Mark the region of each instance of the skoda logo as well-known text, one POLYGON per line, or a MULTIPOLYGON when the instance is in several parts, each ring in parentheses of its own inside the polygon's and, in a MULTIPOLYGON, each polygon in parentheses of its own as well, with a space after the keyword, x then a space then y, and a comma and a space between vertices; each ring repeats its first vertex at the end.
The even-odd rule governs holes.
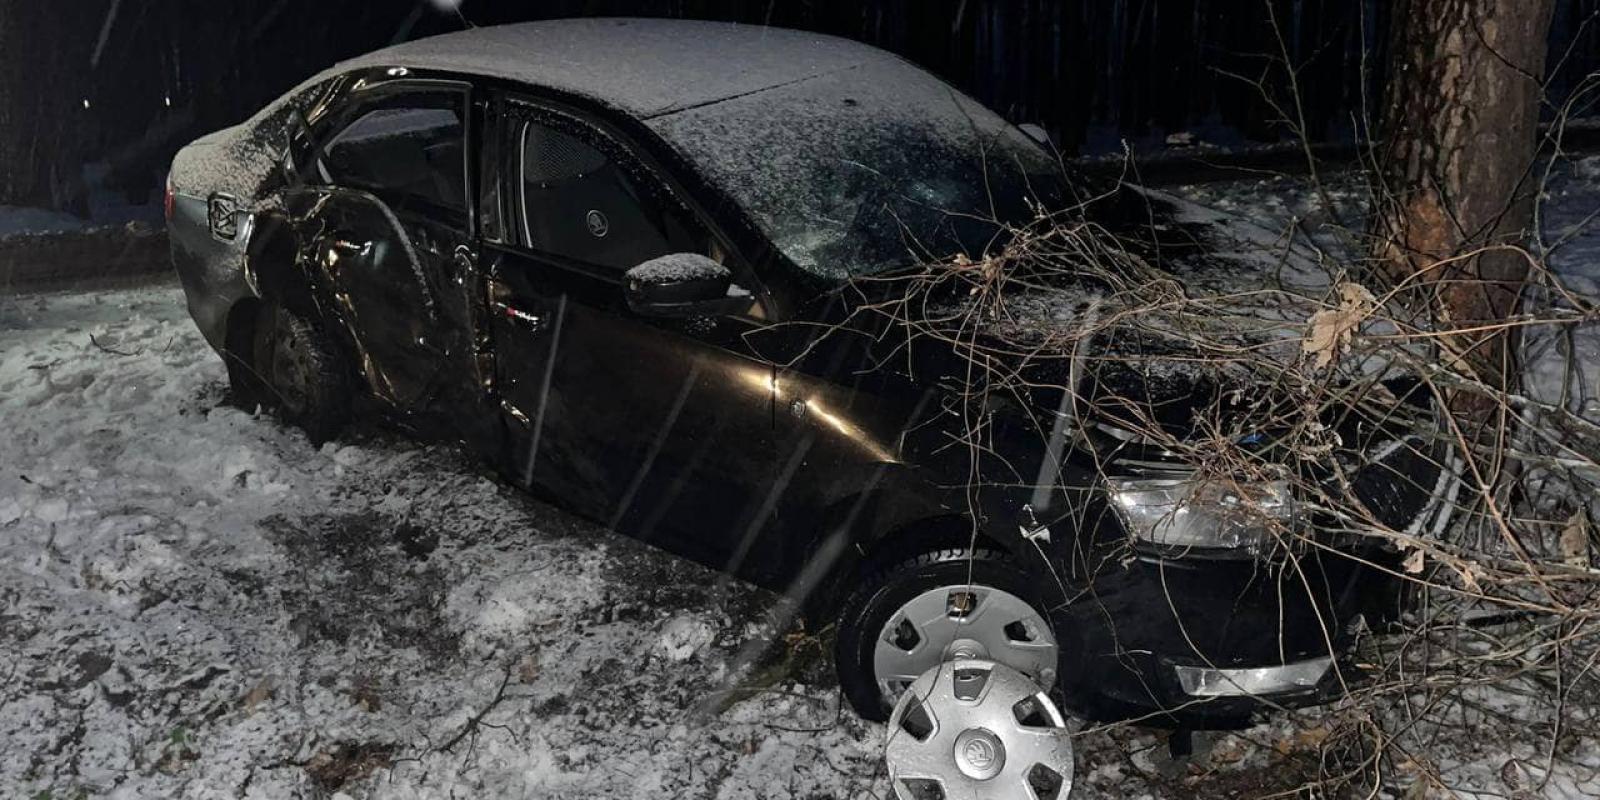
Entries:
POLYGON ((586 217, 587 228, 592 235, 598 238, 603 238, 609 233, 609 222, 607 217, 603 213, 598 210, 590 210, 586 217))
POLYGON ((983 738, 973 738, 966 743, 964 754, 967 763, 975 770, 986 770, 994 763, 996 753, 993 744, 983 738))
POLYGON ((956 765, 960 772, 970 778, 982 781, 992 779, 1004 769, 1006 758, 1005 750, 1001 741, 990 732, 980 728, 973 728, 965 731, 956 738, 953 754, 956 765))

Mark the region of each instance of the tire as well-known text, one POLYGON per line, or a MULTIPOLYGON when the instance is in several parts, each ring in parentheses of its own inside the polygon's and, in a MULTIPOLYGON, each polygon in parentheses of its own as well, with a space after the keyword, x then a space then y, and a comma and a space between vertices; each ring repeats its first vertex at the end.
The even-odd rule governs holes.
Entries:
POLYGON ((350 419, 349 369, 336 344, 320 326, 298 313, 268 302, 260 308, 253 330, 251 368, 248 377, 237 377, 229 370, 234 390, 242 396, 255 398, 264 406, 274 409, 284 421, 302 429, 315 446, 334 438, 350 419))
POLYGON ((903 666, 902 675, 956 657, 985 657, 1015 667, 1050 689, 1060 662, 1057 636, 1033 587, 1038 582, 1001 552, 956 548, 928 552, 868 573, 841 606, 835 650, 836 669, 843 693, 862 718, 879 721, 887 720, 897 688, 880 683, 877 666, 882 655, 886 662, 903 666), (931 602, 953 609, 963 593, 976 599, 968 622, 950 622, 965 614, 952 611, 946 620, 930 623, 922 633, 912 624, 910 636, 903 625, 889 626, 897 620, 910 624, 909 616, 927 619, 931 602), (1006 642, 997 644, 996 635, 1002 635, 1006 642))

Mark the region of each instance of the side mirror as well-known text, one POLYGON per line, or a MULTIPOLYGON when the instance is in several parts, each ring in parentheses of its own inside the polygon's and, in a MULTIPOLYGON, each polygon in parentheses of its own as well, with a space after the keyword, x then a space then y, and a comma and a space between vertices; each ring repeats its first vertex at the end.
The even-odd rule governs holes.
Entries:
POLYGON ((629 270, 625 276, 625 297, 630 309, 641 315, 667 317, 715 316, 746 311, 754 300, 748 291, 733 284, 731 271, 721 264, 703 255, 691 253, 673 253, 647 261, 629 270))

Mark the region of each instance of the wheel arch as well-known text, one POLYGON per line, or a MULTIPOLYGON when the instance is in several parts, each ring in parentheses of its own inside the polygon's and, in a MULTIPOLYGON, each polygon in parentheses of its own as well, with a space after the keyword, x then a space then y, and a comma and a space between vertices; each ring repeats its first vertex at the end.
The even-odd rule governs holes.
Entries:
POLYGON ((823 518, 831 521, 820 528, 821 534, 809 544, 799 563, 810 563, 817 558, 834 561, 826 576, 810 587, 803 602, 809 616, 827 620, 836 613, 851 584, 880 569, 920 553, 952 548, 990 550, 1009 556, 1020 552, 1018 537, 1007 537, 993 528, 993 521, 976 521, 970 512, 941 502, 907 482, 911 479, 897 471, 863 491, 835 502, 823 518))
MULTIPOLYGON (((248 402, 258 402, 261 385, 255 360, 255 340, 264 309, 270 304, 279 305, 323 325, 331 322, 318 299, 315 281, 302 264, 298 237, 293 221, 281 208, 258 213, 251 227, 251 236, 242 261, 242 270, 249 293, 235 300, 225 313, 223 354, 233 387, 248 387, 254 396, 239 398, 248 402)), ((347 350, 346 331, 332 325, 336 345, 347 350)))
POLYGON ((236 399, 244 405, 260 402, 262 386, 255 360, 255 345, 256 331, 264 304, 259 297, 251 295, 237 300, 229 308, 225 317, 223 357, 230 380, 230 385, 237 388, 245 395, 236 399))

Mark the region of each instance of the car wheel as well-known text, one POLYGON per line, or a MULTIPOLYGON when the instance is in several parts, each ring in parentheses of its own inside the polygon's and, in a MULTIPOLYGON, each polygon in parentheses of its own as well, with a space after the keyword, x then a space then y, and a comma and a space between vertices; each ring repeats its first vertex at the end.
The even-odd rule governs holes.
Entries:
POLYGON ((919 675, 943 662, 959 658, 981 658, 1009 665, 1048 688, 1054 685, 1059 661, 1058 639, 1032 587, 1038 583, 1003 554, 984 550, 947 549, 927 553, 870 574, 843 604, 835 649, 836 666, 843 693, 863 718, 885 720, 898 697, 919 675))
POLYGON ((263 305, 255 328, 253 364, 257 386, 251 387, 265 404, 276 409, 286 421, 303 429, 314 444, 320 444, 333 438, 349 419, 350 408, 346 366, 335 343, 321 328, 300 314, 274 304, 263 305))

